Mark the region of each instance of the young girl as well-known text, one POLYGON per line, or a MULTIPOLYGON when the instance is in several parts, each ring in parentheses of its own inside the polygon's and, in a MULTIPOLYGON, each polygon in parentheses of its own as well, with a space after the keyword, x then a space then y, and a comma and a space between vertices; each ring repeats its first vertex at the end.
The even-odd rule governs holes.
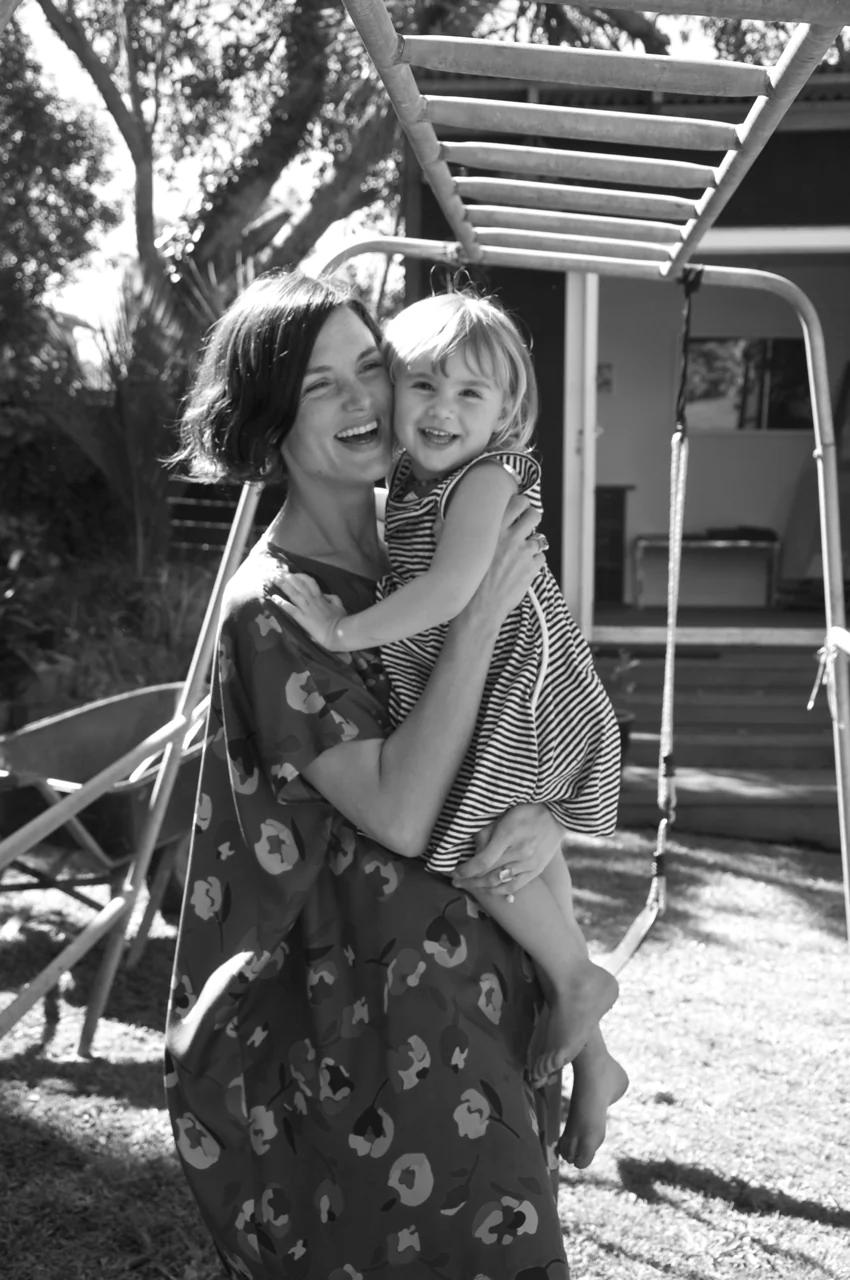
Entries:
MULTIPOLYGON (((391 688, 390 717, 399 723, 421 695, 442 644, 445 626, 470 600, 491 559, 502 514, 511 495, 520 489, 539 507, 539 466, 527 451, 537 412, 536 383, 528 350, 512 320, 493 301, 459 292, 427 298, 403 310, 387 327, 386 344, 395 393, 394 428, 401 450, 390 479, 385 532, 391 571, 381 584, 378 604, 349 616, 308 579, 300 578, 292 595, 292 614, 317 642, 336 652, 380 647, 391 688)), ((615 827, 619 788, 619 735, 612 708, 554 577, 544 564, 528 595, 502 626, 472 744, 431 837, 426 866, 447 875, 475 851, 476 836, 510 804, 544 802, 571 832, 608 835, 615 827)), ((549 1017, 545 1040, 532 1068, 537 1079, 550 1076, 586 1048, 574 1070, 587 1070, 610 1103, 624 1091, 627 1077, 605 1049, 596 1024, 617 998, 616 979, 591 961, 573 911, 570 875, 563 858, 555 858, 541 877, 507 898, 492 892, 477 893, 484 907, 535 959, 548 995, 549 1017)))

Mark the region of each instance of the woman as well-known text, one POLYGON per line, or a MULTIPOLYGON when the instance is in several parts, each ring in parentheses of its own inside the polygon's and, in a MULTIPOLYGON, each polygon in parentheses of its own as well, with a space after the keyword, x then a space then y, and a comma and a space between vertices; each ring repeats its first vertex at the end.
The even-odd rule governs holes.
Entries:
MULTIPOLYGON (((470 738, 498 628, 540 567, 534 515, 518 497, 508 511, 492 567, 470 604, 452 625, 427 689, 403 725, 389 734, 378 654, 329 655, 294 624, 281 604, 289 571, 309 572, 352 613, 368 604, 385 565, 375 518, 374 486, 390 469, 390 392, 375 325, 365 311, 330 283, 273 274, 250 285, 211 333, 184 416, 182 454, 196 474, 240 480, 286 475, 287 498, 278 516, 229 584, 222 614, 186 895, 179 932, 168 1024, 167 1092, 178 1153, 228 1275, 260 1280, 356 1280, 406 1266, 406 1275, 462 1280, 568 1275, 546 1153, 557 1133, 539 1132, 546 1108, 527 1083, 526 1060, 540 998, 532 967, 522 951, 460 890, 426 870, 420 857, 470 738)), ((488 849, 466 867, 483 883, 498 885, 507 866, 513 888, 534 878, 558 848, 561 830, 546 809, 523 805, 497 823, 488 849)))

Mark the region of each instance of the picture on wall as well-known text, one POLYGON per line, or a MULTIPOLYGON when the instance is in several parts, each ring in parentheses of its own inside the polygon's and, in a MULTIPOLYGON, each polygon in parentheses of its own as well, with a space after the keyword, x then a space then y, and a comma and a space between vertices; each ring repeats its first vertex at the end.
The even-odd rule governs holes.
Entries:
POLYGON ((726 431, 775 430, 812 430, 812 415, 804 344, 802 339, 774 338, 693 338, 688 341, 685 398, 688 427, 699 429, 726 431))

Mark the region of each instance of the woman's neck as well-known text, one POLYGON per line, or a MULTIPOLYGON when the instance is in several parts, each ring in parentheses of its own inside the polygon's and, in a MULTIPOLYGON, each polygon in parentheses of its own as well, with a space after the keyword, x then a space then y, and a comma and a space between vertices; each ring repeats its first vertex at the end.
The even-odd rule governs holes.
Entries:
POLYGON ((286 501, 267 531, 269 540, 290 553, 317 560, 374 579, 380 576, 386 568, 386 555, 379 538, 376 516, 374 491, 367 488, 349 494, 331 493, 324 487, 319 494, 291 488, 286 501))

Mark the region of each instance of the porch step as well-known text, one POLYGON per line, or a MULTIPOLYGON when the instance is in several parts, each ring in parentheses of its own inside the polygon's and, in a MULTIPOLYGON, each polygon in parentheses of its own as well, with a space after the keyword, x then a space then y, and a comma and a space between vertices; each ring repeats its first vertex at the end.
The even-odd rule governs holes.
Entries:
MULTIPOLYGON (((684 833, 803 844, 831 851, 840 851, 835 772, 829 769, 775 770, 768 772, 753 769, 676 767, 677 810, 674 828, 684 833)), ((620 828, 654 827, 658 821, 656 768, 628 762, 624 768, 619 821, 620 828)))
MULTIPOLYGON (((781 726, 789 730, 830 732, 829 718, 825 705, 817 705, 809 712, 806 703, 808 692, 802 697, 784 692, 771 694, 760 691, 753 693, 732 692, 719 689, 711 692, 701 690, 695 693, 676 692, 674 700, 674 723, 680 728, 719 725, 731 727, 781 726)), ((633 713, 637 727, 648 729, 659 724, 661 710, 661 693, 637 694, 618 700, 618 706, 633 713)))
MULTIPOLYGON (((674 756, 677 767, 725 768, 751 770, 828 770, 833 766, 834 754, 831 731, 828 727, 826 732, 766 732, 691 730, 674 732, 674 756)), ((656 767, 659 750, 659 733, 632 729, 627 758, 629 765, 656 767)))

